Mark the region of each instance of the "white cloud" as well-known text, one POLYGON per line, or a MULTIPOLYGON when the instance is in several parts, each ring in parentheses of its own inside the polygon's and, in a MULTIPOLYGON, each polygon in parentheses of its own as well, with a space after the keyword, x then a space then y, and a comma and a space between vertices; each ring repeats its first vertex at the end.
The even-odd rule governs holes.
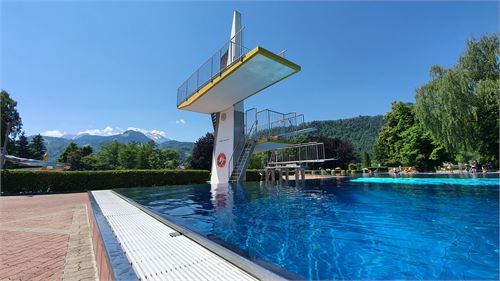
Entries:
POLYGON ((176 120, 175 123, 178 124, 186 124, 186 121, 183 119, 178 119, 180 120, 176 120))
POLYGON ((140 132, 144 134, 148 133, 148 130, 142 129, 143 128, 132 127, 128 127, 127 130, 130 130, 140 132))
POLYGON ((161 137, 166 137, 166 132, 154 129, 152 130, 148 130, 140 128, 132 127, 128 127, 127 130, 131 130, 140 132, 144 134, 149 137, 152 137, 153 139, 157 139, 159 135, 161 137))
POLYGON ((166 132, 157 130, 156 129, 152 129, 150 133, 152 134, 156 134, 162 136, 162 137, 166 137, 166 132))
MULTIPOLYGON (((106 126, 105 128, 101 129, 89 129, 82 131, 78 132, 77 135, 82 135, 87 134, 85 135, 106 136, 110 136, 123 133, 125 130, 119 127, 106 126)), ((159 139, 166 138, 167 132, 155 129, 149 130, 141 128, 133 127, 128 127, 127 130, 131 130, 143 133, 143 134, 156 140, 159 139)), ((40 133, 45 136, 56 137, 61 137, 66 134, 66 132, 62 132, 58 130, 51 130, 40 133)), ((181 121, 184 122, 184 120, 181 121)))
POLYGON ((65 133, 62 132, 58 130, 49 130, 41 133, 42 136, 57 137, 62 137, 65 133))
POLYGON ((113 128, 109 126, 108 126, 101 130, 99 129, 90 129, 79 132, 78 131, 78 135, 86 134, 91 135, 105 136, 109 136, 122 133, 122 131, 115 128, 113 128))

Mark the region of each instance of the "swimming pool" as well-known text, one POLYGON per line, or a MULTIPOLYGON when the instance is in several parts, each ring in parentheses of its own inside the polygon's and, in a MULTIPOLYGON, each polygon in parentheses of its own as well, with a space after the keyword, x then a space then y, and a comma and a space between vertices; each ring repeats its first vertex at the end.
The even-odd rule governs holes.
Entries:
POLYGON ((295 187, 269 186, 257 183, 227 186, 211 186, 207 184, 185 186, 121 189, 116 191, 159 213, 166 218, 208 237, 232 245, 260 259, 277 265, 304 278, 314 280, 334 279, 355 280, 365 279, 378 280, 405 279, 441 280, 482 279, 499 280, 499 190, 498 179, 450 179, 449 184, 437 183, 419 184, 372 178, 353 179, 339 180, 320 185, 318 181, 295 187))

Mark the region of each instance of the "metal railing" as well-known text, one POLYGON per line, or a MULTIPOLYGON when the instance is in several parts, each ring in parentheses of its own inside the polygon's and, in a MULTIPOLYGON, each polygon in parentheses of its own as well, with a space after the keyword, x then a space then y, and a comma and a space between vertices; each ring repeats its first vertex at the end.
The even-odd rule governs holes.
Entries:
POLYGON ((238 143, 234 149, 232 154, 228 162, 228 174, 230 178, 234 169, 234 159, 239 160, 245 151, 245 145, 247 145, 248 141, 252 141, 255 139, 255 135, 257 126, 257 121, 254 121, 252 125, 248 131, 249 132, 245 131, 245 136, 242 140, 241 138, 238 143), (234 158, 235 154, 239 151, 236 158, 234 158))
POLYGON ((312 143, 307 143, 299 144, 277 149, 271 153, 267 162, 267 165, 278 165, 295 164, 317 162, 321 162, 325 160, 325 155, 324 144, 322 143, 310 142, 312 143))
MULTIPOLYGON (((254 141, 260 138, 265 138, 274 137, 302 129, 305 124, 303 114, 298 114, 294 112, 290 113, 282 113, 267 109, 258 111, 255 107, 245 111, 245 121, 244 138, 240 139, 236 145, 230 158, 227 166, 229 175, 231 176, 235 166, 235 160, 240 160, 245 151, 246 145, 253 145, 256 143, 249 143, 249 141, 254 141)), ((317 155, 324 156, 324 152, 317 155)), ((307 155, 306 150, 302 154, 307 155)), ((292 146, 297 148, 299 146, 292 146)))
POLYGON ((211 81, 217 76, 222 74, 229 67, 247 54, 250 49, 244 47, 243 44, 243 28, 242 28, 204 63, 177 89, 177 105, 179 105, 190 97, 201 88, 211 81))
POLYGON ((249 124, 249 120, 257 120, 257 127, 255 132, 256 138, 266 138, 273 137, 281 135, 302 129, 305 125, 304 118, 304 114, 298 114, 294 112, 290 113, 282 113, 275 111, 267 109, 258 111, 254 108, 246 111, 245 124, 249 124), (252 115, 247 113, 252 112, 252 115))

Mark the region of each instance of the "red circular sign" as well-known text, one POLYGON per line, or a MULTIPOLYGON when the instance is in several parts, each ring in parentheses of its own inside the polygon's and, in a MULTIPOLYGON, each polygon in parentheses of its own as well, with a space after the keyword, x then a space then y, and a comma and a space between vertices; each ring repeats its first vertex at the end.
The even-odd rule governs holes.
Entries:
POLYGON ((219 155, 218 153, 217 160, 217 165, 219 168, 223 168, 225 166, 226 162, 226 155, 224 153, 220 153, 219 155))

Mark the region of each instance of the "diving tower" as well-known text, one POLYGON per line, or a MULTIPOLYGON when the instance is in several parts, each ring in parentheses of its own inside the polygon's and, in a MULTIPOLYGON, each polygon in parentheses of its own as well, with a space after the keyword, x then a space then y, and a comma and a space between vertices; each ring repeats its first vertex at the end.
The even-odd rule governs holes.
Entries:
POLYGON ((291 145, 286 141, 299 134, 307 133, 313 130, 304 127, 304 115, 295 113, 282 113, 266 109, 259 111, 254 108, 244 111, 244 100, 301 70, 300 66, 285 58, 283 53, 276 54, 259 46, 252 49, 244 48, 241 14, 235 10, 233 14, 230 39, 218 50, 177 89, 177 109, 203 113, 211 115, 215 136, 211 173, 211 184, 243 181, 252 154, 286 148, 291 145))

